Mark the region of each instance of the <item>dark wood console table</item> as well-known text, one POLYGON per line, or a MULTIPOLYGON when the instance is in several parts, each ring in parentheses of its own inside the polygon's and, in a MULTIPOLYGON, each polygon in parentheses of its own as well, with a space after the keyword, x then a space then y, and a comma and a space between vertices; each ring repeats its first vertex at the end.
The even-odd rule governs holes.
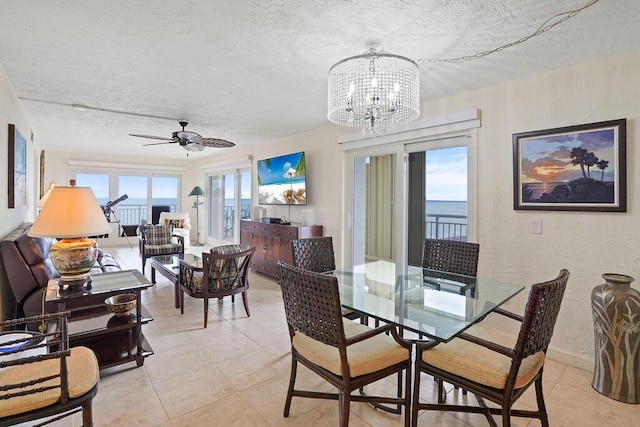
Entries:
POLYGON ((297 239, 323 236, 323 226, 319 225, 305 226, 294 223, 288 225, 269 223, 258 221, 240 220, 240 242, 257 248, 251 260, 250 268, 278 279, 279 275, 277 264, 279 260, 287 263, 292 264, 291 241, 297 239))
MULTIPOLYGON (((152 286, 148 279, 137 270, 123 271, 99 274, 92 277, 91 287, 85 286, 81 289, 70 292, 59 288, 57 279, 50 280, 47 288, 46 301, 50 311, 62 311, 69 310, 73 313, 68 320, 69 342, 71 346, 86 346, 94 351, 101 369, 133 361, 139 366, 143 365, 145 359, 154 352, 142 333, 142 325, 154 320, 141 302, 141 291, 152 286), (111 296, 125 293, 135 293, 137 298, 136 309, 124 317, 118 317, 107 310, 104 300, 111 296)), ((58 325, 50 324, 49 328, 55 329, 58 325)))

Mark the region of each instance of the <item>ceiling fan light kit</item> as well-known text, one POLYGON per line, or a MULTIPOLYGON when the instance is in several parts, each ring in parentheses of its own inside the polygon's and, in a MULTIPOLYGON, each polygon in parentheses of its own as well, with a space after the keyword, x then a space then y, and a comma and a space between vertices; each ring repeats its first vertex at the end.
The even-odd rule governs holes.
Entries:
POLYGON ((410 122, 420 116, 419 79, 419 68, 417 63, 409 58, 384 52, 373 47, 364 53, 341 60, 330 68, 328 78, 328 120, 338 125, 350 127, 361 127, 372 136, 384 135, 389 128, 410 122))
POLYGON ((165 144, 177 143, 187 151, 196 152, 202 151, 205 147, 216 148, 230 148, 236 145, 232 142, 216 138, 203 138, 199 133, 184 130, 188 123, 187 121, 179 121, 179 124, 182 128, 182 130, 173 132, 171 138, 140 134, 129 134, 130 136, 142 138, 154 139, 163 141, 163 142, 144 144, 145 146, 165 144))

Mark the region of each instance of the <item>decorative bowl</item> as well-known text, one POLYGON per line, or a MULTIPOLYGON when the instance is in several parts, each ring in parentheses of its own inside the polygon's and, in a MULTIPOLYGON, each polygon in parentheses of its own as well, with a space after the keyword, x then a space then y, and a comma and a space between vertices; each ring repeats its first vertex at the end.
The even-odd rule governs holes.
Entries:
POLYGON ((105 303, 109 311, 115 314, 115 316, 127 316, 130 311, 136 307, 137 300, 136 299, 136 294, 119 294, 105 299, 105 303))

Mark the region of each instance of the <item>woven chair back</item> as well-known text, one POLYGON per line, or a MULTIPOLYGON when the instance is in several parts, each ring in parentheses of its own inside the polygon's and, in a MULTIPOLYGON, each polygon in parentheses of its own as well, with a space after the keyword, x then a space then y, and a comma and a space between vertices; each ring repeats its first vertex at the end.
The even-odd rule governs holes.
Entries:
POLYGON ((295 240, 291 241, 292 257, 294 265, 315 272, 323 272, 335 270, 335 258, 332 237, 307 238, 295 240))
POLYGON ((516 357, 522 359, 527 357, 540 351, 546 351, 552 337, 555 325, 569 276, 569 271, 562 269, 557 278, 549 281, 532 285, 525 310, 524 318, 521 327, 515 349, 516 357))
POLYGON ((278 265, 280 273, 280 284, 282 291, 287 322, 292 329, 320 342, 336 347, 345 347, 345 339, 337 279, 330 275, 318 273, 286 264, 280 261, 278 265))
POLYGON ((477 272, 479 252, 479 244, 474 243, 440 239, 434 239, 426 238, 424 242, 422 267, 434 270, 444 271, 469 276, 476 276, 477 272))

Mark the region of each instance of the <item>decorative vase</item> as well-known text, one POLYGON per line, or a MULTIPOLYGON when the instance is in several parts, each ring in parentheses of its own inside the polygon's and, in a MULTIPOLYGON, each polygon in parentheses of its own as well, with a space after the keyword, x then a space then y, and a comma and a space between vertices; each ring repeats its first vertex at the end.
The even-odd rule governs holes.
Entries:
POLYGON ((302 214, 302 224, 306 226, 310 226, 315 224, 315 211, 312 209, 303 209, 302 214))
POLYGON ((604 395, 613 399, 628 403, 640 403, 640 292, 630 286, 635 278, 625 275, 608 273, 602 275, 606 282, 594 288, 591 295, 591 301, 594 325, 595 349, 595 365, 592 385, 595 390, 604 395))

